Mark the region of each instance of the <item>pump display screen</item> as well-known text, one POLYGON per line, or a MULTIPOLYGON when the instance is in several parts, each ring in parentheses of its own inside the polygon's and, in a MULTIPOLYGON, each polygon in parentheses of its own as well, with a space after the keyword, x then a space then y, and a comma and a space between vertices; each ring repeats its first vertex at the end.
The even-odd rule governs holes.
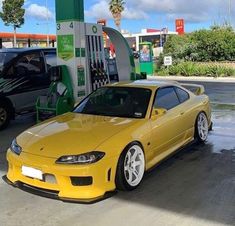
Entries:
POLYGON ((151 60, 151 53, 149 45, 140 45, 140 62, 150 62, 151 60))

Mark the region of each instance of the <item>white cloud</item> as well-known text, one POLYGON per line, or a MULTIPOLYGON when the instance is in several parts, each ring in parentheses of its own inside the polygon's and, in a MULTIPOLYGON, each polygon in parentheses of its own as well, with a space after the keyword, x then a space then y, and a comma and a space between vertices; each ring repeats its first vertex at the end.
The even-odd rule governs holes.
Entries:
MULTIPOLYGON (((98 1, 93 5, 86 11, 85 10, 85 15, 88 17, 98 19, 111 19, 112 17, 112 15, 109 10, 109 1, 107 0, 102 0, 98 1)), ((141 10, 130 7, 125 6, 125 9, 123 13, 122 14, 122 18, 125 19, 143 19, 147 18, 147 16, 145 12, 141 10)))
POLYGON ((123 13, 123 18, 128 19, 146 19, 148 18, 147 14, 143 11, 138 9, 129 8, 125 8, 124 12, 123 13))
MULTIPOLYGON (((128 0, 128 4, 134 5, 137 9, 141 9, 145 12, 160 14, 164 14, 168 18, 173 19, 173 15, 176 18, 184 18, 188 23, 193 22, 191 23, 199 22, 210 21, 218 19, 218 15, 223 14, 228 20, 228 7, 229 1, 219 0, 199 0, 195 1, 183 0, 163 0, 159 1, 153 0, 128 0)), ((234 11, 235 7, 235 0, 231 0, 232 8, 231 6, 232 12, 232 18, 235 19, 234 11)))
POLYGON ((109 9, 108 2, 104 0, 102 0, 98 2, 91 6, 89 10, 85 11, 85 15, 88 17, 98 19, 111 19, 112 17, 111 12, 110 14, 109 9))
POLYGON ((41 6, 37 4, 30 4, 26 9, 26 15, 30 17, 33 17, 40 20, 46 20, 48 18, 50 20, 54 18, 54 16, 52 12, 44 6, 41 6))
POLYGON ((204 13, 204 14, 197 15, 185 13, 176 14, 174 13, 170 13, 168 14, 167 14, 166 18, 168 19, 166 20, 172 21, 178 18, 182 18, 188 23, 198 23, 203 22, 208 20, 208 15, 204 13))
MULTIPOLYGON (((144 19, 148 18, 149 13, 157 15, 164 15, 167 19, 184 18, 189 24, 190 22, 194 23, 206 21, 210 21, 216 18, 221 14, 228 18, 228 1, 220 0, 199 0, 195 1, 183 0, 163 0, 159 1, 155 0, 126 0, 125 9, 123 13, 123 19, 144 19)), ((98 18, 104 18, 108 19, 112 18, 108 8, 110 8, 108 4, 110 0, 96 0, 94 4, 86 11, 86 16, 97 19, 98 18)), ((232 4, 232 19, 235 19, 234 11, 235 7, 235 0, 231 0, 232 4)))

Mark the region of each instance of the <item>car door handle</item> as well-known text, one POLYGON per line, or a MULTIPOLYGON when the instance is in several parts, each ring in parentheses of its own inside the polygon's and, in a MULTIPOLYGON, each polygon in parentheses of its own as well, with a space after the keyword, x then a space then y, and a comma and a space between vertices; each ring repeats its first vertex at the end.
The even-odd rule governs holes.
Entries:
POLYGON ((181 112, 180 115, 184 115, 184 112, 181 112))

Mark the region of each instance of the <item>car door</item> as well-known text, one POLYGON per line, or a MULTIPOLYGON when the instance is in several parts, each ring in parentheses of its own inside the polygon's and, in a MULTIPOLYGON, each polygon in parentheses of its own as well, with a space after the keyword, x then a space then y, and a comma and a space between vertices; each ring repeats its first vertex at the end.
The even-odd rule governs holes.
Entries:
POLYGON ((158 117, 152 117, 150 121, 152 133, 151 136, 151 143, 153 152, 152 153, 152 163, 153 165, 169 154, 178 147, 182 139, 183 135, 183 130, 182 126, 183 122, 182 117, 182 110, 180 106, 180 101, 173 86, 169 87, 165 87, 159 88, 156 92, 155 98, 153 106, 155 108, 163 108, 167 110, 166 113, 158 117))
POLYGON ((181 119, 184 122, 181 124, 181 128, 183 131, 182 142, 186 141, 192 137, 194 133, 195 116, 193 115, 195 114, 193 110, 195 106, 195 104, 191 101, 189 93, 185 90, 179 87, 175 87, 175 90, 180 102, 179 109, 180 109, 181 119))
POLYGON ((12 93, 9 97, 13 103, 17 112, 25 110, 30 110, 34 108, 38 96, 46 94, 50 83, 50 79, 46 70, 45 63, 42 53, 39 49, 34 51, 28 51, 20 56, 14 63, 10 69, 9 67, 9 71, 13 71, 15 82, 12 87, 12 93))

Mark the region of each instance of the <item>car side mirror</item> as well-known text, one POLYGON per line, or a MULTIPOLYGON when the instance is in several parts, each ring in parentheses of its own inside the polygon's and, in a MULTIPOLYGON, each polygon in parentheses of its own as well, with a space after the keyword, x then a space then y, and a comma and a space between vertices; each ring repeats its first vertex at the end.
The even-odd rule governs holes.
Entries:
POLYGON ((153 108, 152 111, 151 118, 153 118, 154 119, 163 115, 166 114, 167 110, 168 109, 162 108, 153 108))

